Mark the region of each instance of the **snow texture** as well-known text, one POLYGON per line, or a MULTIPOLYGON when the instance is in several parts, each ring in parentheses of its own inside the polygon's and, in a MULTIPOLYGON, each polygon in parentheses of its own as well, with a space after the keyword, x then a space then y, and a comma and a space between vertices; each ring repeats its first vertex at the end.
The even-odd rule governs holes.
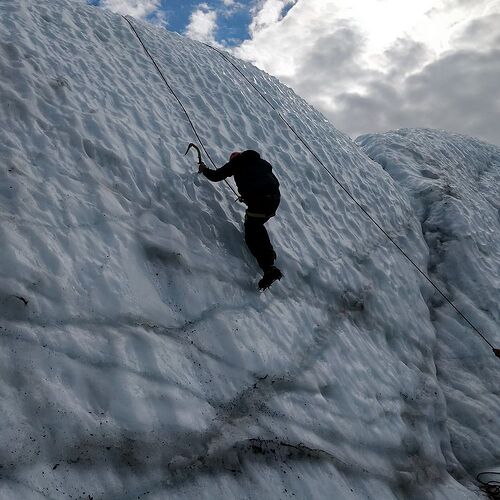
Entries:
MULTIPOLYGON (((378 162, 402 187, 411 199, 429 249, 428 274, 478 329, 499 346, 500 302, 500 148, 468 137, 432 130, 401 130, 394 132, 362 136, 357 141, 372 159, 378 162)), ((439 294, 435 293, 428 298, 428 305, 437 335, 435 359, 439 383, 445 394, 447 407, 447 424, 454 454, 464 468, 471 474, 485 461, 498 462, 499 437, 493 423, 498 425, 500 410, 497 364, 490 354, 479 355, 471 336, 471 330, 439 294)))
MULTIPOLYGON (((133 22, 187 109, 217 165, 224 163, 230 150, 255 149, 273 164, 282 187, 282 205, 268 225, 285 278, 265 293, 257 293, 258 267, 242 241, 242 207, 224 183, 214 184, 197 175, 193 157, 182 156, 188 143, 195 139, 180 106, 169 92, 124 18, 71 0, 0 2, 0 343, 0 390, 2 401, 0 427, 0 499, 84 498, 89 499, 278 499, 481 499, 473 473, 500 465, 498 362, 487 345, 444 304, 420 275, 323 170, 270 108, 219 54, 198 43, 138 21, 133 22)), ((429 271, 490 339, 499 343, 499 149, 470 139, 427 130, 363 137, 357 145, 283 84, 240 60, 240 67, 297 130, 342 183, 422 269, 429 271)))

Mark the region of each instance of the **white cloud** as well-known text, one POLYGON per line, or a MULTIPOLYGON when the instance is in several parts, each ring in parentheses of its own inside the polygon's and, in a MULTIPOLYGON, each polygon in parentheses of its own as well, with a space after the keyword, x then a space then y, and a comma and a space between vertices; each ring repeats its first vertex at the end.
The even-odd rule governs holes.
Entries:
POLYGON ((280 20, 284 9, 289 5, 295 4, 296 0, 261 0, 252 10, 254 15, 250 27, 250 33, 256 33, 274 24, 280 20))
POLYGON ((233 16, 236 12, 246 10, 246 6, 242 3, 235 0, 222 0, 223 5, 224 6, 218 9, 218 13, 223 17, 227 19, 233 16))
POLYGON ((103 0, 101 4, 103 7, 123 15, 129 15, 134 17, 143 19, 149 16, 156 15, 161 20, 163 15, 159 12, 160 4, 160 0, 103 0))
POLYGON ((500 0, 422 0, 411 2, 396 0, 298 0, 286 16, 282 16, 283 9, 295 2, 284 0, 260 0, 253 12, 253 20, 250 27, 251 38, 234 50, 237 56, 252 62, 265 71, 278 77, 328 116, 337 127, 353 136, 360 133, 416 125, 450 129, 500 143, 500 123, 493 117, 500 112, 500 87, 493 82, 500 81, 500 59, 496 50, 500 45, 500 0), (467 88, 457 89, 466 80, 467 88), (445 78, 452 73, 456 78, 445 78))
POLYGON ((157 10, 149 19, 152 24, 158 25, 164 27, 168 26, 168 19, 165 11, 161 10, 157 10))
POLYGON ((213 10, 205 3, 199 5, 195 11, 191 14, 189 23, 186 29, 186 35, 193 39, 214 45, 218 45, 215 40, 215 34, 217 27, 217 13, 213 10))

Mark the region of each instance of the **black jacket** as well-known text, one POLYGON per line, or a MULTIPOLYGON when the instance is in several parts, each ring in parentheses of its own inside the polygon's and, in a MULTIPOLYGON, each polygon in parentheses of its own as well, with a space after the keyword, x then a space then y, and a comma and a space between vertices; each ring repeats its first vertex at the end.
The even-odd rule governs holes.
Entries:
POLYGON ((202 173, 211 181, 217 182, 227 178, 227 177, 234 176, 238 191, 243 200, 247 203, 268 195, 279 196, 279 184, 278 180, 272 172, 272 168, 271 164, 261 158, 258 152, 251 150, 247 150, 238 155, 223 166, 216 170, 207 169, 202 173))

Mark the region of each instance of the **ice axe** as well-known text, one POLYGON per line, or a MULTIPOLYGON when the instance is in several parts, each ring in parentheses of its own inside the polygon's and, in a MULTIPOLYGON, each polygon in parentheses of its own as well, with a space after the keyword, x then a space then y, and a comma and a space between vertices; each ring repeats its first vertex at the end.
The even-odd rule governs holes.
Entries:
POLYGON ((191 148, 193 148, 197 151, 198 157, 198 165, 200 165, 203 163, 201 155, 201 152, 199 148, 196 144, 190 142, 184 155, 185 156, 186 156, 191 148))
MULTIPOLYGON (((198 157, 198 165, 202 165, 203 163, 200 149, 197 145, 193 143, 189 143, 189 144, 185 153, 184 156, 186 156, 191 148, 193 148, 197 151, 198 157)), ((224 181, 228 186, 231 190, 237 197, 234 201, 238 201, 242 202, 243 200, 225 178, 224 181)))

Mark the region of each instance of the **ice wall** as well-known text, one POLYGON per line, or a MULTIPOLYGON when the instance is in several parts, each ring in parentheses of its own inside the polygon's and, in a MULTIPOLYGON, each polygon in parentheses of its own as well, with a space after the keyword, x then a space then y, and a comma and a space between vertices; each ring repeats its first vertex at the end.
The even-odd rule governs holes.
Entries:
MULTIPOLYGON (((1 221, 0 296, 0 390, 2 394, 0 496, 7 499, 70 498, 289 498, 388 499, 403 498, 470 499, 479 495, 450 443, 447 392, 436 372, 437 328, 428 310, 429 291, 407 262, 344 195, 257 94, 212 50, 175 34, 135 21, 142 37, 191 114, 216 163, 222 164, 231 150, 254 148, 273 164, 282 187, 282 205, 269 226, 285 278, 264 295, 256 292, 257 267, 241 238, 243 208, 224 184, 214 185, 196 175, 193 159, 182 157, 188 142, 194 140, 188 122, 122 17, 70 0, 1 2, 0 7, 0 212, 1 221)), ((411 198, 387 172, 288 88, 246 63, 240 65, 359 201, 425 269, 430 255, 411 198)), ((489 464, 493 456, 477 453, 477 461, 489 464)), ((470 419, 481 416, 471 400, 470 419)), ((490 430, 499 423, 479 421, 490 430)))

